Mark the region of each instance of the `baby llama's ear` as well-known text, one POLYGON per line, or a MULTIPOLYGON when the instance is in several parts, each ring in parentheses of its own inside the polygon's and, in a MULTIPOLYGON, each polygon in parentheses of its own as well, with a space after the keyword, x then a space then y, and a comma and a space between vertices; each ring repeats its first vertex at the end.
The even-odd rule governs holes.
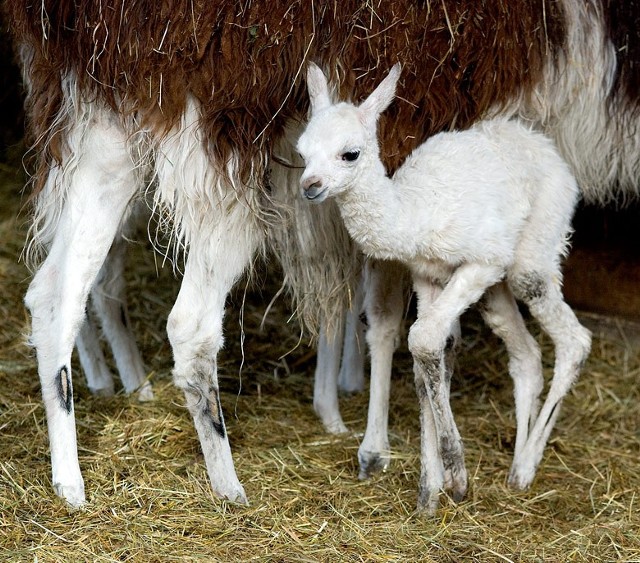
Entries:
POLYGON ((364 124, 375 124, 379 116, 391 103, 395 95, 396 87, 401 71, 401 67, 400 63, 396 63, 392 68, 389 73, 379 85, 359 107, 359 111, 364 124))
POLYGON ((310 98, 311 108, 311 113, 314 114, 323 109, 331 105, 331 100, 327 80, 323 72, 315 63, 311 62, 308 66, 307 73, 307 86, 310 98))

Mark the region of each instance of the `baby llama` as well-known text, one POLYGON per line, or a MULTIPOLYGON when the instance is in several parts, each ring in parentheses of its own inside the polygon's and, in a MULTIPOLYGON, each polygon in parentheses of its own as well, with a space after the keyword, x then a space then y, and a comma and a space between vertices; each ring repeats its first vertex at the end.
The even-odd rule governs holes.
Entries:
POLYGON ((306 75, 311 104, 311 118, 297 145, 306 166, 300 182, 304 198, 317 203, 334 197, 349 233, 369 257, 398 260, 410 269, 418 302, 418 316, 409 333, 409 348, 413 356, 416 387, 421 409, 421 472, 417 510, 434 513, 440 489, 451 490, 454 500, 462 499, 468 486, 462 444, 449 405, 450 371, 447 367, 446 353, 456 321, 469 306, 483 298, 483 315, 489 326, 504 340, 509 354, 509 370, 514 381, 517 427, 516 445, 509 483, 523 489, 531 484, 564 397, 576 379, 590 349, 590 333, 579 322, 562 297, 560 261, 566 250, 571 220, 579 193, 574 177, 550 140, 519 122, 503 119, 484 120, 465 131, 438 133, 416 149, 390 179, 378 155, 377 120, 393 99, 401 67, 396 65, 363 104, 333 103, 325 76, 318 66, 310 64, 306 75), (525 303, 555 345, 554 373, 545 402, 538 412, 538 401, 543 385, 539 348, 527 330, 513 296, 525 303))

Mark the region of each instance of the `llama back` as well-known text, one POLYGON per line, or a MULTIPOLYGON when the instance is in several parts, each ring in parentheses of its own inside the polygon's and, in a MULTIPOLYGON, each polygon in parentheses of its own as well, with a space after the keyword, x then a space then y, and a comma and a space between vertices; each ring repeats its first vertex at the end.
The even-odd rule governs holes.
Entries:
POLYGON ((191 95, 203 106, 201 123, 205 147, 224 175, 228 172, 225 163, 237 157, 240 183, 267 187, 264 164, 273 151, 273 140, 282 135, 290 118, 301 118, 307 107, 301 75, 306 60, 313 60, 330 70, 342 98, 360 99, 397 59, 406 69, 397 95, 410 103, 396 104, 380 125, 385 163, 392 171, 427 137, 442 130, 468 127, 483 115, 515 112, 539 124, 553 136, 590 197, 605 199, 613 183, 635 194, 637 163, 638 80, 633 68, 640 58, 640 39, 624 30, 640 8, 631 3, 578 2, 573 0, 535 4, 526 1, 477 3, 444 2, 423 11, 407 0, 396 0, 377 7, 374 14, 360 3, 275 5, 266 10, 261 3, 176 1, 155 7, 121 6, 119 0, 77 2, 46 0, 38 7, 24 0, 3 3, 16 42, 32 50, 27 72, 30 77, 30 126, 34 137, 45 149, 37 170, 35 187, 42 187, 51 159, 60 159, 69 115, 60 114, 65 101, 61 78, 77 81, 78 96, 100 100, 120 115, 137 115, 139 126, 162 137, 179 122, 191 95))
POLYGON ((403 200, 412 200, 406 208, 410 216, 396 219, 400 223, 405 220, 407 232, 414 232, 423 221, 421 239, 426 248, 435 248, 452 262, 484 260, 490 250, 493 260, 511 262, 521 233, 528 230, 548 230, 552 239, 565 239, 567 233, 556 230, 569 223, 578 195, 578 189, 570 169, 550 138, 518 120, 496 119, 480 121, 468 130, 437 134, 428 140, 411 154, 392 178, 402 187, 403 200))
POLYGON ((118 0, 98 1, 45 0, 40 7, 21 1, 4 3, 17 44, 28 44, 33 53, 29 69, 32 85, 30 112, 34 138, 50 144, 48 159, 59 158, 65 128, 50 129, 64 102, 59 77, 75 76, 79 93, 89 99, 100 99, 120 115, 137 115, 142 127, 161 137, 180 121, 190 94, 203 106, 202 126, 207 150, 224 164, 238 151, 240 178, 266 188, 262 168, 252 160, 261 152, 272 153, 272 141, 283 133, 289 119, 303 117, 308 102, 302 78, 305 62, 312 59, 331 71, 341 97, 357 99, 372 88, 395 61, 400 59, 407 70, 399 95, 411 103, 398 105, 382 128, 388 167, 394 170, 406 155, 429 135, 443 129, 468 126, 491 107, 505 105, 541 80, 548 50, 552 55, 562 49, 562 17, 554 2, 542 9, 524 0, 483 4, 451 2, 421 10, 408 0, 396 0, 377 6, 375 11, 359 2, 274 4, 214 1, 193 3, 177 0, 159 6, 125 5, 118 0), (485 80, 497 64, 501 70, 492 81, 485 80), (456 21, 455 33, 446 22, 456 21))

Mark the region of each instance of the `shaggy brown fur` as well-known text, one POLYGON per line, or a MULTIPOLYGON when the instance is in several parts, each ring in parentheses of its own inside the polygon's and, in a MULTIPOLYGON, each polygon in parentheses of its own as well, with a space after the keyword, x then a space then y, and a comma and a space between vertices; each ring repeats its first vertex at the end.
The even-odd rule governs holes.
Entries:
POLYGON ((262 2, 253 1, 167 0, 159 3, 124 0, 45 0, 35 3, 25 0, 14 0, 5 4, 16 42, 29 44, 35 53, 29 71, 33 88, 29 109, 34 139, 50 139, 49 154, 41 154, 35 188, 41 187, 52 158, 61 158, 60 132, 50 130, 62 101, 60 76, 73 72, 84 95, 99 97, 123 114, 136 113, 157 136, 167 130, 181 116, 188 92, 202 103, 209 150, 219 162, 226 162, 233 150, 239 151, 241 179, 248 182, 251 167, 268 160, 273 142, 282 132, 287 119, 298 118, 306 112, 307 100, 301 71, 310 59, 331 70, 341 85, 341 95, 359 99, 379 81, 394 62, 401 61, 405 68, 398 94, 405 103, 395 104, 381 124, 385 162, 393 170, 415 146, 433 132, 454 127, 466 127, 490 107, 507 101, 539 81, 547 52, 562 48, 562 18, 555 1, 510 0, 418 2, 407 0, 377 2, 309 0, 262 2))

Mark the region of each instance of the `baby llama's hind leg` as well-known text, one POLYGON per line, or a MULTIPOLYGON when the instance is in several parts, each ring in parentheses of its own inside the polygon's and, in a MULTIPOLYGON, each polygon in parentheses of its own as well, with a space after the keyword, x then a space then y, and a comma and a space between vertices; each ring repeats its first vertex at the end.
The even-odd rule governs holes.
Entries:
POLYGON ((516 439, 513 458, 519 457, 526 442, 529 431, 534 425, 538 411, 540 394, 543 387, 543 380, 540 350, 535 340, 528 331, 508 284, 503 281, 488 289, 483 299, 482 315, 485 321, 495 334, 501 338, 505 344, 509 355, 509 372, 514 384, 515 409, 516 413, 516 439))
POLYGON ((510 283, 516 296, 527 304, 533 317, 540 322, 543 329, 551 338, 555 347, 555 363, 553 377, 548 394, 535 423, 522 450, 514 458, 509 478, 510 485, 522 489, 530 486, 534 478, 537 467, 542 459, 544 448, 558 416, 562 400, 578 377, 581 369, 589 354, 591 342, 590 332, 581 325, 573 312, 563 299, 560 288, 560 273, 526 272, 510 275, 510 283))

